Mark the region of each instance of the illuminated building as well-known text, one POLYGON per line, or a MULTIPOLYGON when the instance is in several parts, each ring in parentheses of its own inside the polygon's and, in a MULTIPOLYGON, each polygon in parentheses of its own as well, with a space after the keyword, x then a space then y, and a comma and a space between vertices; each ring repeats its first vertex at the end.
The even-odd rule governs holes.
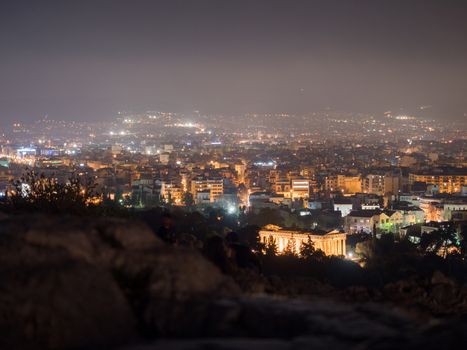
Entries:
POLYGON ((418 207, 407 205, 409 206, 403 205, 397 205, 392 209, 401 213, 403 217, 403 226, 407 226, 415 224, 424 223, 426 218, 425 216, 425 212, 421 209, 418 207))
MULTIPOLYGON (((197 202, 198 194, 200 192, 209 192, 209 199, 211 203, 212 203, 222 198, 224 191, 223 178, 213 177, 198 176, 191 180, 191 193, 197 202)), ((205 197, 203 196, 203 202, 205 197)))
POLYGON ((215 161, 211 161, 209 164, 215 169, 218 169, 229 168, 229 164, 228 164, 224 162, 215 161))
POLYGON ((428 222, 435 221, 441 221, 442 214, 441 211, 440 204, 443 200, 440 198, 426 197, 421 197, 420 200, 420 209, 424 211, 426 219, 428 222))
POLYGON ((308 180, 303 178, 298 178, 296 179, 292 179, 291 182, 291 198, 294 199, 305 199, 309 198, 309 196, 310 184, 308 180))
POLYGON ((211 203, 211 194, 210 190, 199 190, 194 197, 195 203, 198 205, 210 205, 211 203))
POLYGON ((365 193, 369 193, 379 195, 384 195, 385 191, 384 179, 384 175, 373 174, 369 174, 363 179, 362 184, 364 194, 365 193))
POLYGON ((289 179, 281 178, 283 179, 278 179, 273 185, 273 189, 276 194, 283 195, 285 199, 286 198, 290 198, 291 196, 291 186, 290 181, 289 179))
POLYGON ((336 175, 332 175, 325 178, 325 189, 331 192, 335 191, 339 191, 343 193, 343 194, 347 194, 351 195, 362 191, 362 180, 360 176, 356 175, 345 175, 340 174, 336 175))
POLYGON ((348 233, 364 233, 371 234, 378 230, 379 232, 392 233, 399 233, 402 227, 414 224, 423 223, 425 220, 425 213, 420 209, 412 207, 407 207, 393 210, 367 210, 351 211, 345 218, 345 231, 348 233))
POLYGON ((290 179, 283 178, 276 180, 272 187, 274 192, 278 195, 282 195, 284 198, 299 199, 308 199, 310 192, 310 180, 303 178, 299 177, 290 179))
POLYGON ((425 213, 427 222, 435 222, 448 221, 452 219, 453 213, 457 215, 461 212, 467 210, 467 200, 446 198, 438 197, 420 197, 420 209, 425 213))
POLYGON ((465 217, 467 212, 467 202, 455 201, 451 201, 443 203, 443 215, 442 219, 445 221, 449 221, 453 219, 453 217, 458 216, 465 217))
POLYGON ((183 191, 181 187, 175 184, 168 182, 162 182, 161 187, 161 195, 163 199, 165 202, 169 202, 175 205, 182 205, 183 195, 183 191))
POLYGON ((336 181, 336 185, 337 189, 341 191, 345 194, 353 194, 357 193, 362 191, 361 190, 362 184, 360 176, 355 176, 337 175, 336 181))
POLYGON ((384 175, 384 194, 398 194, 401 188, 401 178, 397 175, 395 175, 388 173, 384 175))
POLYGON ((334 211, 340 211, 341 213, 341 217, 345 217, 346 216, 352 211, 353 205, 350 199, 348 198, 341 198, 343 199, 338 199, 334 200, 334 211))
POLYGON ((37 150, 35 148, 29 147, 25 147, 17 150, 17 153, 20 158, 24 158, 28 156, 34 156, 37 154, 37 150))
POLYGON ((345 232, 351 234, 359 233, 363 233, 372 234, 376 226, 379 221, 379 216, 381 212, 378 210, 356 210, 350 212, 345 218, 345 232))
POLYGON ((324 185, 326 190, 329 191, 336 191, 337 189, 337 176, 326 176, 324 185))
POLYGON ((377 221, 379 229, 385 232, 392 233, 397 233, 402 226, 403 228, 403 215, 398 211, 388 210, 384 210, 379 216, 377 221))
POLYGON ((467 184, 467 169, 457 169, 447 170, 441 169, 439 170, 416 173, 409 173, 409 185, 413 185, 417 182, 424 183, 428 185, 433 185, 437 186, 439 193, 459 193, 462 191, 462 187, 467 184))
POLYGON ((286 250, 288 248, 292 247, 293 251, 299 254, 303 242, 307 244, 309 237, 313 243, 315 248, 323 251, 327 255, 331 255, 346 256, 346 234, 337 231, 333 231, 321 233, 315 232, 300 231, 292 229, 287 229, 274 225, 267 225, 261 229, 259 233, 261 241, 267 244, 271 239, 275 242, 279 254, 283 254, 286 250))

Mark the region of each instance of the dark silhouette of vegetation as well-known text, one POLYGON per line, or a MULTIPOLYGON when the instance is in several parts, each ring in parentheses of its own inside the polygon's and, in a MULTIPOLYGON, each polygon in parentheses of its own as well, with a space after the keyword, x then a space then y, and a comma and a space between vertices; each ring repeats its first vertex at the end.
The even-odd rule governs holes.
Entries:
POLYGON ((264 252, 265 256, 269 257, 273 257, 277 255, 278 253, 278 248, 275 240, 271 235, 269 238, 268 236, 267 242, 265 246, 264 252))
POLYGON ((241 241, 245 243, 249 246, 255 251, 258 252, 262 252, 265 248, 265 243, 261 242, 259 234, 260 227, 255 225, 247 225, 243 227, 242 227, 237 230, 238 235, 241 241))
POLYGON ((32 213, 38 212, 55 215, 85 215, 108 216, 127 216, 127 211, 116 203, 103 199, 96 191, 96 185, 91 177, 83 177, 72 173, 67 182, 61 182, 53 176, 47 176, 28 169, 23 176, 19 179, 12 181, 12 190, 1 204, 2 211, 12 214, 25 212, 32 213))
MULTIPOLYGON (((356 263, 337 257, 324 255, 319 249, 315 254, 305 259, 296 255, 264 255, 262 258, 263 271, 265 276, 277 276, 287 283, 286 281, 293 281, 297 279, 309 279, 332 285, 338 287, 346 287, 355 285, 371 285, 375 283, 375 279, 366 271, 356 263)), ((313 293, 310 289, 309 293, 313 293)))
POLYGON ((309 235, 308 238, 306 242, 302 242, 300 249, 300 258, 306 261, 323 261, 326 257, 325 253, 321 250, 314 247, 314 243, 309 235))
POLYGON ((422 234, 420 243, 419 247, 423 252, 432 253, 439 253, 442 257, 446 258, 449 252, 449 248, 456 249, 459 245, 456 229, 451 225, 447 227, 441 228, 433 232, 422 234))
POLYGON ((72 174, 66 183, 61 183, 52 176, 48 177, 43 174, 38 174, 33 170, 28 170, 21 178, 12 182, 13 190, 9 195, 6 201, 6 207, 12 211, 44 212, 54 214, 64 213, 82 214, 87 211, 89 207, 94 206, 98 202, 99 198, 95 190, 95 185, 91 178, 85 178, 72 174))
MULTIPOLYGON (((455 235, 455 230, 451 228, 446 232, 440 232, 436 231, 429 233, 423 235, 420 244, 414 244, 407 239, 395 240, 393 235, 389 234, 382 235, 378 240, 376 238, 357 244, 356 253, 361 257, 365 267, 365 271, 375 277, 380 284, 386 283, 408 278, 415 276, 419 278, 430 278, 435 271, 440 271, 447 276, 454 278, 463 283, 467 282, 467 264, 461 250, 457 249, 450 251, 443 248, 447 246, 446 239, 453 239, 455 235), (430 236, 433 232, 435 236, 430 236)), ((449 244, 452 247, 462 246, 464 240, 455 239, 453 245, 449 244)))
POLYGON ((193 196, 190 192, 184 192, 183 194, 183 198, 182 200, 184 205, 190 208, 195 204, 193 196))
POLYGON ((294 238, 290 238, 292 239, 289 239, 285 248, 283 252, 284 255, 289 256, 297 256, 296 245, 296 241, 294 238))
POLYGON ((310 236, 309 235, 306 242, 302 242, 300 249, 300 256, 305 259, 309 259, 310 258, 315 254, 316 250, 314 246, 314 244, 310 236))

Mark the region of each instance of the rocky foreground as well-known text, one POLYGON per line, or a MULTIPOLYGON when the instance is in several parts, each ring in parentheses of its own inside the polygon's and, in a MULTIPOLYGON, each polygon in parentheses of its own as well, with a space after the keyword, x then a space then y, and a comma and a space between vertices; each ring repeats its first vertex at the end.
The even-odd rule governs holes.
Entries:
POLYGON ((251 282, 264 287, 248 289, 226 276, 194 250, 170 247, 159 240, 150 229, 140 223, 116 219, 56 218, 40 216, 6 217, 0 220, 0 349, 7 349, 199 349, 385 349, 448 348, 467 345, 467 320, 463 311, 467 302, 466 289, 441 275, 434 276, 427 287, 411 281, 388 286, 375 296, 365 295, 370 291, 362 289, 335 290, 328 286, 320 286, 299 298, 284 297, 287 293, 274 293, 274 285, 281 285, 284 290, 284 282, 266 281, 263 277, 251 282), (433 306, 437 313, 429 312, 425 304, 433 306), (449 310, 443 317, 441 310, 449 310), (420 304, 422 311, 415 310, 420 304))

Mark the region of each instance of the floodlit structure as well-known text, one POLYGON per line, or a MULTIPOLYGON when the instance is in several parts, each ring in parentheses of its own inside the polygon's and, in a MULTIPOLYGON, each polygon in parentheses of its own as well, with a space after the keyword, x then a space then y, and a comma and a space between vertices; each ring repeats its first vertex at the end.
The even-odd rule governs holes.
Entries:
POLYGON ((346 256, 346 234, 337 231, 323 232, 302 231, 294 229, 281 228, 281 227, 274 225, 267 225, 259 231, 260 238, 263 243, 267 243, 272 239, 276 244, 279 254, 283 254, 288 249, 292 248, 295 253, 299 254, 302 244, 308 242, 309 237, 313 243, 315 248, 323 251, 327 255, 346 256))

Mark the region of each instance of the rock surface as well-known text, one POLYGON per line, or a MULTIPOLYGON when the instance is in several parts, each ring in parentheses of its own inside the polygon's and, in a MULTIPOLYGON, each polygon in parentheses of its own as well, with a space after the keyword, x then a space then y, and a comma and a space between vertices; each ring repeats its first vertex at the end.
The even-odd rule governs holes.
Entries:
POLYGON ((230 317, 218 320, 224 330, 230 329, 230 337, 215 336, 189 339, 163 339, 150 343, 125 347, 120 350, 148 350, 171 349, 191 350, 214 349, 224 350, 249 349, 290 350, 311 349, 316 350, 347 349, 437 349, 464 348, 467 343, 467 322, 458 320, 452 321, 433 321, 425 324, 416 322, 403 312, 372 303, 352 305, 323 300, 313 302, 293 301, 268 297, 266 298, 250 298, 236 301, 224 302, 224 307, 230 310, 230 317))
POLYGON ((70 348, 107 347, 131 341, 142 335, 158 336, 176 335, 180 324, 200 323, 199 317, 215 296, 224 297, 236 295, 238 291, 236 285, 196 252, 168 247, 162 242, 145 226, 139 223, 115 219, 50 218, 42 216, 6 218, 0 226, 0 348, 46 348, 55 349, 70 348), (200 312, 187 312, 189 305, 196 305, 200 312))

